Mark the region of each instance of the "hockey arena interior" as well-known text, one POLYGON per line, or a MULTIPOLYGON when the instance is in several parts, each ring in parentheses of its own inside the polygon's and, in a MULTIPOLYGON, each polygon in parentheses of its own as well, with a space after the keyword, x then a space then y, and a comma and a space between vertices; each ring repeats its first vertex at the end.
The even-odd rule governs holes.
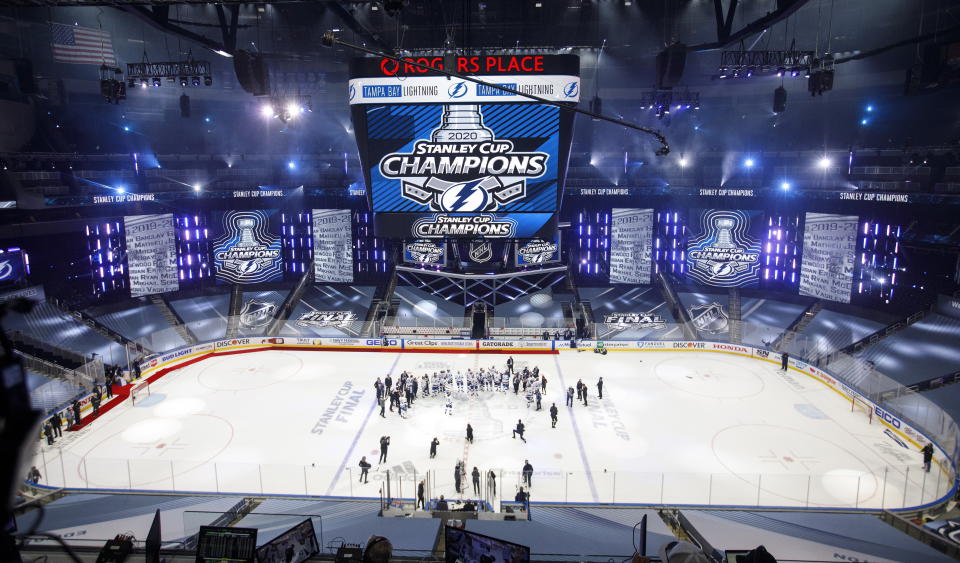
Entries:
POLYGON ((960 428, 960 3, 948 0, 227 0, 8 0, 0 3, 0 295, 3 485, 1 561, 408 562, 938 562, 960 559, 960 428))

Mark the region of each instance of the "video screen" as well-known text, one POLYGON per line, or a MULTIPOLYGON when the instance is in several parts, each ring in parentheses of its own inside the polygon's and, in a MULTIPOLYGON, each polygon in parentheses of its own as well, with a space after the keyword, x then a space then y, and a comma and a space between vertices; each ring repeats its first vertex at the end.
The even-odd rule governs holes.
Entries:
POLYGON ((319 553, 319 547, 311 518, 307 519, 257 549, 257 560, 261 563, 299 563, 319 553))
POLYGON ((461 529, 448 526, 445 529, 446 563, 524 563, 530 561, 530 551, 528 547, 461 529))

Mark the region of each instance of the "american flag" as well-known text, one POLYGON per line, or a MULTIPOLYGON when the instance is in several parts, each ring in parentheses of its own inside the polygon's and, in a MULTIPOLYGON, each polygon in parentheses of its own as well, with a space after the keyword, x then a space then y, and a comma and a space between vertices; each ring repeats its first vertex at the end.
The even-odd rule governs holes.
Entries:
POLYGON ((51 23, 52 49, 55 62, 79 64, 91 64, 116 66, 116 59, 114 55, 110 34, 104 31, 96 29, 55 23, 51 23))

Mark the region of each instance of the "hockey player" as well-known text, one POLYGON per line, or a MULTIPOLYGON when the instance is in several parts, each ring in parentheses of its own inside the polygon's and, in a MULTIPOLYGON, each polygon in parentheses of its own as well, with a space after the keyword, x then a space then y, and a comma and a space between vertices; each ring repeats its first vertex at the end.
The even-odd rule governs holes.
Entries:
POLYGON ((542 410, 541 405, 542 394, 541 393, 539 389, 536 389, 534 393, 536 401, 536 409, 537 411, 542 410))
POLYGON ((430 379, 428 375, 424 374, 422 378, 421 386, 423 395, 425 397, 429 396, 430 388, 430 379))
POLYGON ((452 416, 454 407, 453 402, 452 394, 448 391, 446 395, 446 399, 444 413, 445 415, 452 416))
POLYGON ((463 393, 464 385, 464 377, 462 373, 458 371, 455 378, 456 386, 458 393, 463 393))
POLYGON ((529 410, 534 403, 534 395, 532 391, 528 390, 525 392, 526 406, 529 410))
POLYGON ((551 419, 552 426, 550 427, 555 428, 557 421, 558 410, 554 402, 549 410, 551 419))

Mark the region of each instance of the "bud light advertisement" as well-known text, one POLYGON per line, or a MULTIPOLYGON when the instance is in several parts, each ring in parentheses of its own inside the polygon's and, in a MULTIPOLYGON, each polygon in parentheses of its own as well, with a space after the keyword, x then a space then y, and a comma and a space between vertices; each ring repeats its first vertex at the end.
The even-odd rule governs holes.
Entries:
POLYGON ((220 229, 219 237, 214 238, 213 253, 215 274, 218 282, 234 284, 250 284, 281 281, 283 275, 281 237, 275 234, 279 229, 273 228, 271 224, 272 216, 278 213, 274 211, 255 210, 253 211, 227 211, 215 217, 220 229))

